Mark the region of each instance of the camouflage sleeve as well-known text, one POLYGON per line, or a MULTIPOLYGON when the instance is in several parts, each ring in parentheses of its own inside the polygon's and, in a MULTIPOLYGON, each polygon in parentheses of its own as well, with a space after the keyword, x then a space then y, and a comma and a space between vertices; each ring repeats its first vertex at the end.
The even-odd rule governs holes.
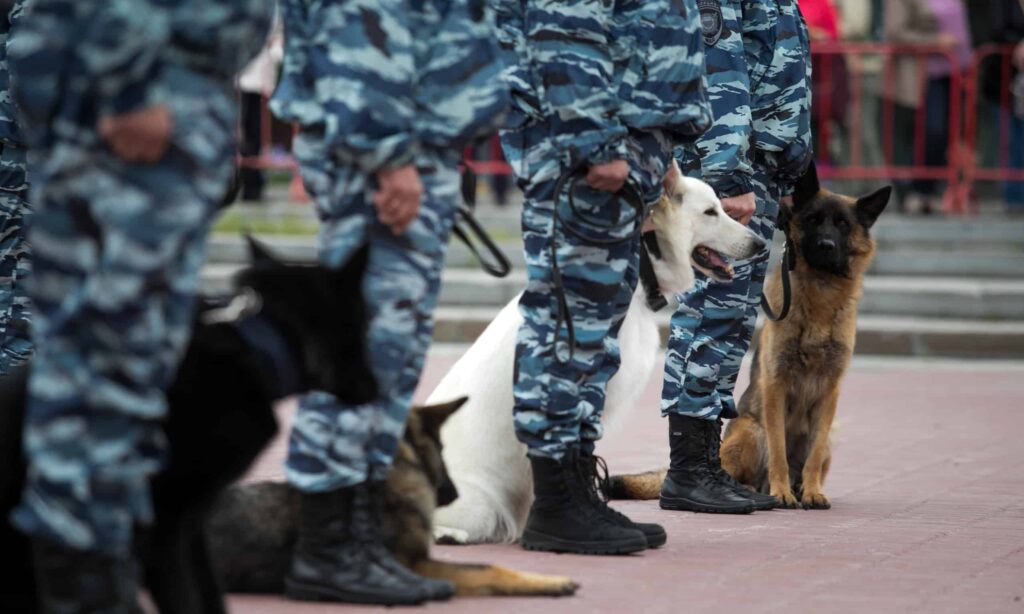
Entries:
POLYGON ((624 123, 632 128, 646 130, 664 130, 681 140, 692 139, 703 133, 711 124, 712 118, 705 91, 704 50, 699 14, 695 0, 650 0, 635 4, 637 14, 627 21, 632 30, 634 57, 624 79, 621 97, 623 103, 618 115, 624 123))
POLYGON ((695 143, 700 157, 702 179, 714 188, 719 196, 726 197, 738 196, 752 191, 751 176, 753 171, 748 157, 751 129, 750 83, 741 32, 742 10, 739 0, 702 0, 699 2, 705 43, 705 72, 707 76, 707 93, 714 119, 713 124, 695 143))
MULTIPOLYGON (((170 12, 165 3, 157 0, 74 0, 74 10, 78 17, 74 43, 81 68, 94 87, 100 115, 124 113, 147 106, 150 102, 151 91, 161 69, 161 54, 170 37, 170 12)), ((41 5, 52 3, 47 0, 34 0, 41 5)))
POLYGON ((610 36, 615 3, 604 0, 527 0, 525 16, 525 36, 531 70, 537 73, 533 80, 539 90, 542 114, 553 121, 554 129, 559 133, 551 135, 555 141, 575 148, 578 156, 590 164, 596 164, 626 157, 625 141, 628 131, 618 117, 618 99, 612 84, 614 80, 610 36))
POLYGON ((433 31, 415 33, 418 62, 416 94, 418 112, 413 123, 417 138, 426 145, 441 149, 459 148, 477 138, 494 134, 502 121, 509 102, 508 86, 501 77, 504 67, 497 38, 493 13, 484 0, 450 0, 437 3, 439 10, 435 20, 426 15, 424 21, 433 31))
MULTIPOLYGON (((301 42, 317 106, 321 108, 326 140, 340 160, 369 172, 410 163, 420 149, 412 126, 416 111, 414 100, 415 67, 409 6, 405 0, 334 0, 318 3, 303 0, 291 3, 304 12, 303 26, 308 29, 301 42)), ((294 12, 285 12, 285 19, 296 16, 294 12)))
POLYGON ((786 195, 792 191, 792 185, 805 169, 811 158, 810 67, 809 35, 795 0, 776 0, 777 13, 774 20, 774 47, 771 59, 757 87, 753 115, 754 138, 757 149, 772 154, 776 180, 786 195))

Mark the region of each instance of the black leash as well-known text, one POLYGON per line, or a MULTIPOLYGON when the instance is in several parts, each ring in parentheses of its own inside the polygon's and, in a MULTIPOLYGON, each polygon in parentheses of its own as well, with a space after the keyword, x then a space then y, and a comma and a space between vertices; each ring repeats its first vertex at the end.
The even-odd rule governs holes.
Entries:
POLYGON ((788 222, 779 225, 785 236, 785 245, 780 264, 783 294, 783 303, 780 311, 777 315, 771 307, 766 294, 762 293, 761 304, 765 317, 772 321, 780 321, 786 318, 790 310, 792 299, 790 272, 796 268, 796 254, 794 246, 788 232, 788 222))
POLYGON ((565 231, 586 243, 593 245, 612 245, 633 240, 640 236, 647 211, 640 190, 634 183, 627 181, 616 195, 619 200, 624 200, 635 210, 635 214, 629 221, 610 224, 582 213, 576 206, 575 193, 577 186, 586 179, 585 174, 586 167, 578 163, 561 176, 556 183, 552 197, 553 203, 553 224, 549 247, 552 275, 552 284, 558 308, 555 327, 555 360, 562 364, 570 363, 574 357, 576 341, 574 326, 569 311, 563 280, 558 263, 556 249, 557 230, 559 226, 565 231), (560 196, 568 190, 568 205, 574 218, 594 228, 604 231, 620 230, 630 226, 634 226, 632 233, 624 238, 595 238, 586 236, 563 221, 559 211, 560 196), (564 325, 569 349, 567 359, 563 361, 558 350, 559 333, 564 325))
POLYGON ((510 261, 480 224, 473 214, 476 200, 475 196, 477 181, 476 173, 467 164, 463 164, 461 188, 462 195, 466 204, 460 206, 456 209, 453 232, 468 248, 477 259, 482 269, 488 274, 498 278, 506 277, 512 269, 510 261), (490 255, 490 259, 484 258, 477 246, 474 237, 490 255))

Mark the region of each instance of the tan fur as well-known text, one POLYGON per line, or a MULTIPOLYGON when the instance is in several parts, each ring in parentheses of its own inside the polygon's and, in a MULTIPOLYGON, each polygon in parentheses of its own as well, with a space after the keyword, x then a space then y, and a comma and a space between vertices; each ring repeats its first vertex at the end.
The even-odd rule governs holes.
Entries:
MULTIPOLYGON (((845 277, 813 270, 801 256, 791 274, 792 306, 788 317, 780 322, 767 321, 760 334, 751 375, 751 383, 738 404, 739 417, 728 423, 721 449, 721 464, 734 478, 753 489, 773 494, 788 508, 801 504, 808 509, 824 509, 831 506, 822 489, 831 463, 830 433, 835 416, 841 381, 855 348, 857 306, 861 297, 863 277, 873 257, 876 245, 859 223, 850 230, 849 271, 845 277)), ((612 498, 658 499, 666 470, 612 477, 610 485, 612 498)), ((765 293, 776 308, 782 304, 781 269, 774 270, 767 279, 765 293)), ((843 206, 853 215, 857 200, 822 190, 810 202, 826 201, 843 206)), ((796 217, 788 228, 793 244, 799 246, 803 238, 796 217)))
MULTIPOLYGON (((801 258, 792 274, 793 304, 789 316, 781 322, 766 322, 760 336, 750 387, 739 403, 740 417, 730 422, 726 430, 721 453, 723 467, 740 482, 778 497, 784 507, 828 508, 831 504, 822 491, 831 458, 829 435, 835 415, 841 380, 847 368, 855 346, 857 305, 861 296, 863 276, 874 255, 874 243, 860 225, 851 230, 850 273, 845 277, 822 273, 813 269, 801 258)), ((781 305, 781 271, 775 270, 766 282, 766 294, 773 305, 781 305)), ((852 210, 856 201, 844 196, 823 192, 816 197, 839 201, 852 210)), ((794 222, 790 227, 790 237, 798 246, 802 238, 799 226, 794 222)))
POLYGON ((410 415, 405 437, 401 443, 393 468, 389 475, 383 532, 387 545, 401 563, 423 575, 454 582, 458 596, 565 596, 574 594, 578 586, 570 577, 540 575, 491 565, 438 561, 430 558, 430 548, 433 542, 432 525, 439 476, 444 468, 437 434, 445 419, 463 403, 464 399, 454 403, 416 408, 410 415))

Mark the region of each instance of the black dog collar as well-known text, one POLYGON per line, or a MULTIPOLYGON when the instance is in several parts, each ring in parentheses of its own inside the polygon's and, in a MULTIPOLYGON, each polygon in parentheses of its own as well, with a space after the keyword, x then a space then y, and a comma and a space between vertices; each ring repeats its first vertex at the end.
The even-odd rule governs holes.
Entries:
POLYGON ((651 255, 657 258, 661 257, 660 247, 658 245, 655 231, 648 231, 642 235, 639 269, 640 282, 643 286, 647 305, 652 311, 657 312, 664 308, 668 305, 668 301, 661 292, 659 284, 653 266, 651 255))

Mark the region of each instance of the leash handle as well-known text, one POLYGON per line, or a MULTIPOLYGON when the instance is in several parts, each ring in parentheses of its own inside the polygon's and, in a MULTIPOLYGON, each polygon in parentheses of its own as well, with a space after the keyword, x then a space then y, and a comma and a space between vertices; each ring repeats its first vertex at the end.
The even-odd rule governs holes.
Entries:
POLYGON ((784 231, 786 238, 782 260, 780 263, 783 293, 783 303, 780 311, 777 315, 772 308, 766 294, 762 293, 761 300, 761 306, 765 316, 768 320, 775 321, 780 321, 786 318, 791 308, 792 296, 790 275, 790 271, 795 269, 796 263, 796 258, 795 249, 788 232, 784 231))
POLYGON ((465 206, 459 206, 456 210, 456 220, 452 231, 468 248, 477 259, 482 269, 491 276, 498 278, 504 278, 509 274, 512 268, 510 261, 472 214, 469 208, 465 206), (491 258, 485 258, 478 249, 471 235, 484 246, 491 258))
POLYGON ((556 245, 557 231, 559 227, 585 242, 595 245, 611 245, 633 240, 642 234, 643 222, 646 216, 646 209, 641 192, 634 182, 628 180, 619 191, 614 194, 620 200, 625 199, 636 213, 628 222, 607 224, 581 213, 575 205, 575 189, 581 182, 585 181, 584 166, 578 163, 561 176, 555 186, 553 197, 553 217, 549 253, 551 265, 553 291, 556 296, 557 307, 554 342, 554 358, 560 364, 564 365, 573 361, 576 343, 576 337, 558 261, 556 245), (584 222, 603 230, 614 230, 633 225, 634 229, 629 236, 622 238, 595 239, 577 231, 563 221, 559 212, 559 201, 562 194, 568 186, 568 203, 572 214, 584 222), (568 357, 563 361, 559 349, 559 333, 565 326, 568 348, 568 357))

